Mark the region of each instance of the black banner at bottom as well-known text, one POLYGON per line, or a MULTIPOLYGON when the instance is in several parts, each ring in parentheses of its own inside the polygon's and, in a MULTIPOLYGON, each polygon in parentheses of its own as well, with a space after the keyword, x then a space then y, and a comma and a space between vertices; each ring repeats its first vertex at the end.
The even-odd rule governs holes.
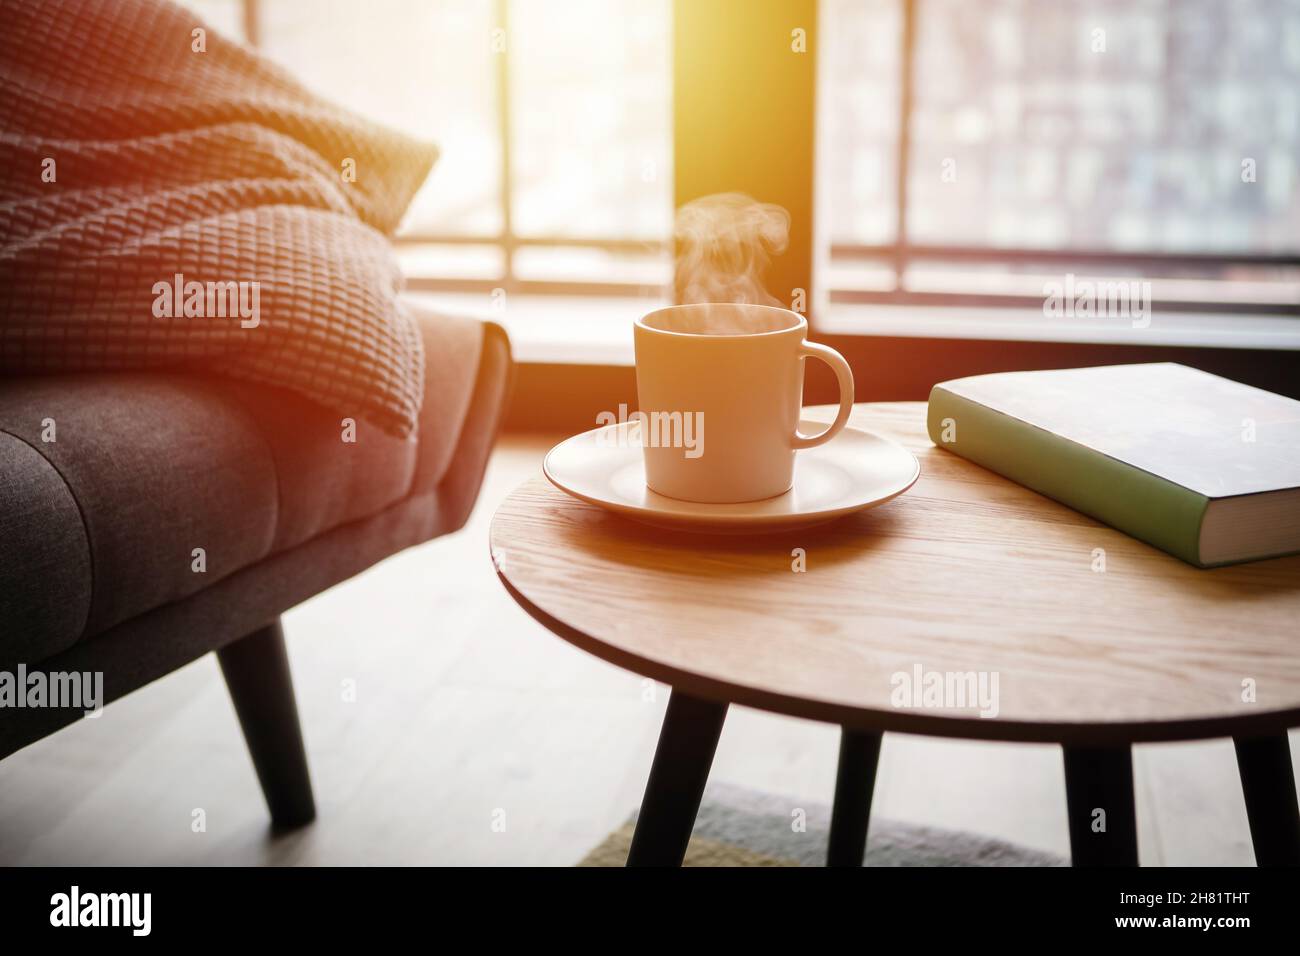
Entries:
POLYGON ((155 940, 212 944, 248 941, 340 944, 441 938, 445 933, 486 933, 494 943, 515 932, 535 945, 538 932, 587 935, 603 924, 628 933, 656 936, 686 928, 736 941, 751 934, 770 942, 785 930, 797 937, 815 925, 818 936, 837 925, 852 924, 865 940, 878 933, 915 932, 927 943, 949 938, 1068 939, 1131 935, 1182 938, 1195 934, 1222 942, 1255 930, 1289 930, 1295 923, 1295 878, 1290 871, 1239 869, 1081 870, 982 869, 741 870, 619 871, 589 869, 91 869, 0 869, 0 916, 7 942, 76 934, 79 942, 155 940))

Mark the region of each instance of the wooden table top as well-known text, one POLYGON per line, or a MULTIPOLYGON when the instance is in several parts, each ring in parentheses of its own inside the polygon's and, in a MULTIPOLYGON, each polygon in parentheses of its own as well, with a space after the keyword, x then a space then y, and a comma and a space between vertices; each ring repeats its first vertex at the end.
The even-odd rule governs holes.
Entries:
MULTIPOLYGON (((922 476, 909 492, 888 504, 818 528, 757 537, 689 534, 649 528, 569 497, 538 476, 504 500, 491 525, 491 550, 500 578, 522 606, 559 636, 612 663, 700 696, 861 728, 964 737, 1102 744, 1262 733, 1300 724, 1300 556, 1209 570, 1198 569, 932 445, 924 429, 925 403, 859 404, 851 423, 899 441, 919 458, 922 476), (951 685, 947 697, 926 697, 924 689, 950 676, 970 692, 984 679, 984 704, 996 699, 996 716, 951 685), (793 571, 796 547, 805 550, 806 571, 793 571)), ((805 409, 806 416, 829 422, 833 408, 805 409)))

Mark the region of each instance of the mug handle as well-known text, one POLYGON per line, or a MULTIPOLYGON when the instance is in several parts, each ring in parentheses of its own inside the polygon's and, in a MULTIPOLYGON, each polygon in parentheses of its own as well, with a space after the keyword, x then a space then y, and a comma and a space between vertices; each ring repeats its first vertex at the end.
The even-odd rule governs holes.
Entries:
POLYGON ((852 411, 854 399, 854 383, 851 368, 842 355, 825 345, 804 341, 800 347, 800 358, 812 357, 820 359, 829 365, 836 375, 840 395, 838 412, 834 421, 823 431, 815 435, 807 436, 796 431, 792 446, 797 450, 815 447, 828 441, 839 433, 847 423, 852 411))

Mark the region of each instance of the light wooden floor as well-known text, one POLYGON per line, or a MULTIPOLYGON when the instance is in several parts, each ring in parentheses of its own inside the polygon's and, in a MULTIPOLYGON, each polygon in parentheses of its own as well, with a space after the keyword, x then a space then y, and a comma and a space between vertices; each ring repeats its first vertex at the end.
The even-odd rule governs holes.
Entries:
MULTIPOLYGON (((0 762, 0 864, 571 864, 625 819, 639 801, 668 692, 588 656, 552 636, 515 606, 497 581, 488 558, 487 527, 497 502, 519 482, 536 473, 550 438, 505 439, 493 460, 478 508, 464 531, 397 556, 284 616, 320 816, 315 825, 290 836, 271 838, 264 805, 215 661, 210 656, 111 706, 98 722, 84 721, 0 762), (206 815, 206 832, 193 832, 197 809, 206 815), (348 681, 355 682, 355 703, 343 700, 348 681)), ((970 743, 887 735, 874 799, 876 815, 991 834, 1064 855, 1068 853, 1060 752, 1055 747, 970 743)), ((1251 864, 1253 860, 1230 741, 1138 747, 1135 766, 1143 864, 1251 864)), ((837 742, 835 728, 734 708, 723 734, 712 778, 790 795, 792 809, 806 801, 831 802, 837 742)))

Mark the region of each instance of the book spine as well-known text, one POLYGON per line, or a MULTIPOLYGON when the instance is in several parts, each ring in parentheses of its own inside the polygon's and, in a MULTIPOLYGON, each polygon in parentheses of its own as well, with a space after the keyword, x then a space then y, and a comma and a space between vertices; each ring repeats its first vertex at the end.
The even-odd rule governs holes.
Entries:
POLYGON ((1046 430, 935 386, 929 397, 927 424, 930 439, 937 445, 1165 551, 1189 563, 1203 567, 1199 552, 1200 527, 1209 500, 1203 495, 1046 430))

